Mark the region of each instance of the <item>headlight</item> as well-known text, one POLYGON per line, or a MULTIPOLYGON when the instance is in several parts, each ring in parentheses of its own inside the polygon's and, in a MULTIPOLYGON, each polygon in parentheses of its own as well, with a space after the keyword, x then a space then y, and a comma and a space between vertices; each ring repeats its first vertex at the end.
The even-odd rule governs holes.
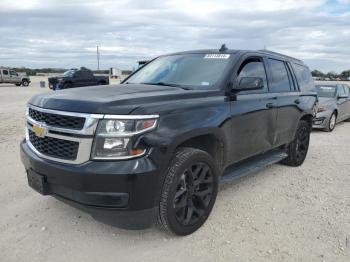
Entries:
POLYGON ((326 108, 325 107, 318 107, 318 111, 316 112, 320 113, 318 112, 322 112, 326 111, 326 108))
POLYGON ((156 128, 158 116, 152 116, 127 116, 131 118, 127 120, 125 115, 122 119, 109 119, 112 117, 105 117, 105 119, 100 120, 97 128, 92 151, 92 159, 126 159, 136 157, 145 154, 147 148, 137 147, 139 148, 134 148, 135 138, 142 133, 148 132, 156 128))

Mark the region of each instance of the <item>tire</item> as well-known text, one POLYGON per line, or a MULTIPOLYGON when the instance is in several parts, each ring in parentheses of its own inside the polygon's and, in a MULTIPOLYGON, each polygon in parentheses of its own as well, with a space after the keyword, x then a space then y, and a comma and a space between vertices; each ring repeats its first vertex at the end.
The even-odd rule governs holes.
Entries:
POLYGON ((328 132, 332 132, 334 129, 336 124, 337 116, 336 112, 333 112, 329 119, 328 124, 327 122, 327 126, 324 130, 328 132))
POLYGON ((25 79, 24 80, 23 79, 21 83, 22 85, 23 86, 29 86, 29 81, 25 79))
POLYGON ((22 84, 20 83, 16 83, 15 86, 20 86, 22 84))
POLYGON ((99 85, 106 85, 106 82, 102 81, 97 84, 99 85))
POLYGON ((281 163, 282 163, 289 166, 300 166, 304 161, 306 157, 308 151, 310 139, 310 134, 311 130, 310 125, 309 123, 303 120, 301 120, 298 125, 295 136, 294 140, 287 146, 287 151, 288 157, 281 161, 281 163))
POLYGON ((73 87, 74 86, 70 83, 65 83, 62 88, 63 89, 68 89, 73 87))
POLYGON ((204 151, 192 148, 180 148, 175 154, 171 162, 167 172, 162 190, 159 208, 159 221, 163 228, 170 233, 181 236, 192 234, 194 232, 203 225, 210 214, 216 199, 218 188, 218 170, 214 161, 210 155, 204 151))

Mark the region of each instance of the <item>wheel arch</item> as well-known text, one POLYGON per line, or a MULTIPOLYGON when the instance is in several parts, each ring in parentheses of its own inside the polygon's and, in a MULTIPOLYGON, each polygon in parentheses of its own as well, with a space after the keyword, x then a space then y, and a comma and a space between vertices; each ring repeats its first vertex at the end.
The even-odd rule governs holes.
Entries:
POLYGON ((314 118, 312 114, 306 114, 302 116, 299 120, 299 122, 303 120, 304 121, 306 121, 309 125, 311 130, 312 127, 313 119, 314 118))
POLYGON ((194 135, 185 135, 180 137, 177 141, 172 147, 174 153, 178 148, 185 147, 189 147, 198 149, 207 152, 214 160, 217 165, 221 169, 224 164, 225 160, 225 149, 226 151, 224 135, 218 130, 213 130, 209 131, 198 132, 194 135))

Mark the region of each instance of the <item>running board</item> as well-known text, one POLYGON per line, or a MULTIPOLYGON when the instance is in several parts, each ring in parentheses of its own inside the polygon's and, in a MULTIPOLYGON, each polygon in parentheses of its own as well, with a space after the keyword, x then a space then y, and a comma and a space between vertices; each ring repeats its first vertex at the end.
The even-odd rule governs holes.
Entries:
POLYGON ((221 184, 229 182, 241 177, 249 175, 261 170, 265 168, 282 160, 288 156, 284 149, 277 149, 248 159, 228 167, 225 171, 221 178, 220 182, 221 184))

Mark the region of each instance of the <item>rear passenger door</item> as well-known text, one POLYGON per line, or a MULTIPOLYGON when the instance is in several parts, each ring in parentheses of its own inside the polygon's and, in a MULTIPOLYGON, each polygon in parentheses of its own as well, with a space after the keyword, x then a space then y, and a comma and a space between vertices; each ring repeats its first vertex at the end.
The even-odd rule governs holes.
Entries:
POLYGON ((338 86, 337 84, 337 98, 338 112, 337 121, 342 121, 346 119, 347 119, 348 110, 347 110, 349 99, 349 95, 346 91, 345 87, 343 85, 339 84, 338 86))
POLYGON ((344 84, 343 85, 345 93, 348 97, 347 96, 346 110, 345 108, 346 119, 350 118, 350 90, 348 85, 344 84))
POLYGON ((257 77, 262 79, 264 84, 264 88, 257 90, 243 91, 235 92, 236 98, 231 103, 231 124, 232 132, 230 144, 230 157, 231 163, 239 161, 271 149, 274 140, 276 120, 276 109, 274 105, 276 101, 275 97, 268 92, 268 83, 266 73, 264 58, 257 56, 244 56, 241 60, 238 70, 234 74, 233 78, 237 84, 244 77, 257 77))
POLYGON ((10 70, 10 74, 11 82, 14 83, 20 83, 21 81, 21 79, 17 72, 13 71, 15 70, 10 70))
POLYGON ((286 61, 280 60, 273 58, 268 58, 268 64, 269 72, 268 76, 270 85, 270 92, 273 96, 277 97, 277 110, 276 133, 274 143, 274 147, 275 147, 291 142, 294 136, 295 131, 300 117, 300 111, 298 106, 300 102, 299 98, 300 94, 295 82, 295 79, 292 73, 290 65, 286 61))

